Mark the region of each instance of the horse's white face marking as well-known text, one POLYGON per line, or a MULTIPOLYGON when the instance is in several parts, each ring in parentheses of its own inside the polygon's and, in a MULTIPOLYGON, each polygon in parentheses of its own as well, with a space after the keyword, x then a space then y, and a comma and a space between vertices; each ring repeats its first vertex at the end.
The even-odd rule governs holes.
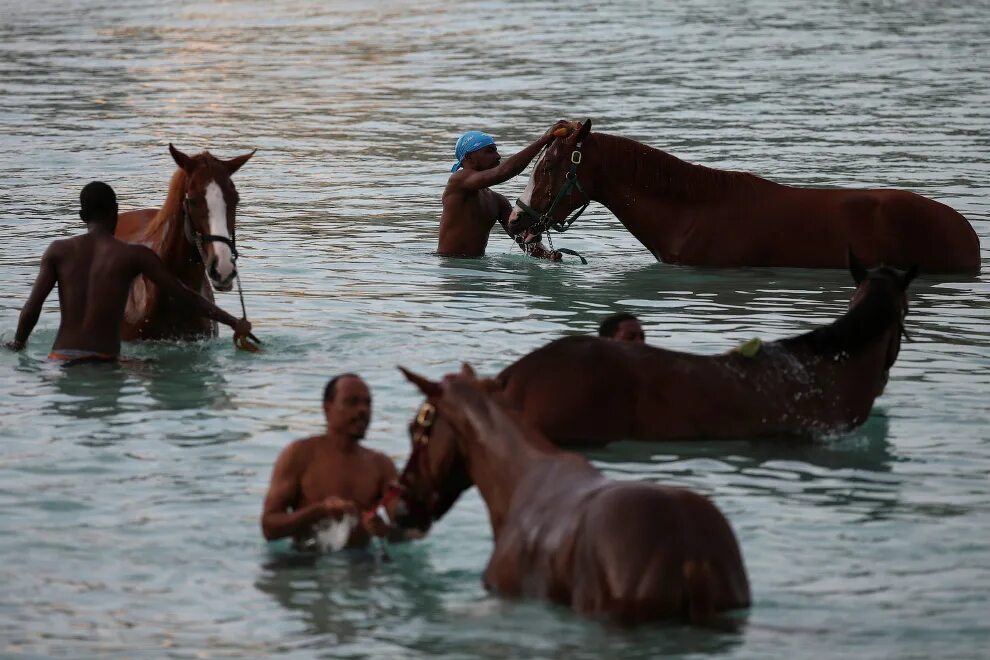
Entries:
MULTIPOLYGON (((210 181, 205 190, 205 197, 208 209, 209 231, 212 235, 221 236, 229 239, 230 235, 227 228, 227 211, 226 204, 222 190, 215 181, 210 181)), ((217 259, 217 264, 216 268, 222 282, 228 281, 234 272, 235 268, 231 251, 228 245, 217 241, 209 242, 217 259)))
MULTIPOLYGON (((531 200, 535 186, 535 175, 546 155, 546 149, 540 156, 534 166, 529 180, 527 186, 519 198, 522 202, 528 206, 532 206, 531 200)), ((519 207, 514 205, 508 221, 510 222, 514 221, 522 211, 519 207)))

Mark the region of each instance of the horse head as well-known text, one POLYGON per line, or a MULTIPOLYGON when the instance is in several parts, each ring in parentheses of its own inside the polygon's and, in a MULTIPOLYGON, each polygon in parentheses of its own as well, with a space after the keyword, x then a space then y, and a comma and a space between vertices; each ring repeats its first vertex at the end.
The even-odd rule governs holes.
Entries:
POLYGON ((918 267, 914 265, 903 271, 883 264, 873 268, 866 268, 850 249, 848 253, 849 268, 856 286, 850 301, 850 310, 859 306, 875 305, 880 312, 885 308, 894 314, 898 323, 897 331, 892 333, 885 360, 885 370, 889 369, 895 361, 899 352, 901 343, 901 335, 908 336, 903 323, 909 311, 907 296, 907 288, 918 273, 918 267))
POLYGON ((533 228, 532 233, 539 233, 551 227, 559 230, 572 224, 591 201, 590 193, 591 188, 587 180, 581 181, 582 142, 591 131, 592 122, 589 118, 584 123, 572 122, 569 132, 550 143, 535 165, 526 189, 516 203, 508 222, 509 229, 514 234, 533 228), (569 218, 569 215, 580 207, 579 211, 569 218))
POLYGON ((207 152, 189 157, 169 143, 169 150, 175 162, 185 174, 185 189, 183 201, 183 222, 187 239, 193 244, 214 287, 220 291, 230 291, 237 273, 236 266, 237 253, 235 239, 236 208, 239 198, 231 176, 253 156, 254 151, 225 161, 218 159, 207 152))
POLYGON ((400 479, 402 494, 398 509, 397 522, 400 527, 416 529, 425 532, 449 510, 463 492, 472 486, 460 437, 471 428, 464 411, 463 397, 467 388, 477 392, 478 381, 470 367, 466 365, 460 375, 446 377, 441 383, 434 382, 400 367, 406 378, 416 385, 426 397, 409 426, 412 450, 400 479))

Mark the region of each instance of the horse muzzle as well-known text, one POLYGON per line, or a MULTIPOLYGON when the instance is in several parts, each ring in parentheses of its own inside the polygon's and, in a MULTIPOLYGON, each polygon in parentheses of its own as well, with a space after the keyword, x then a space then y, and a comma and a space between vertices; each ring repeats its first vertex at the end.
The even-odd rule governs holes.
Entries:
POLYGON ((231 291, 237 274, 236 267, 230 269, 229 273, 225 278, 220 272, 218 268, 218 261, 214 257, 211 261, 208 271, 208 275, 214 288, 218 291, 225 292, 231 291))

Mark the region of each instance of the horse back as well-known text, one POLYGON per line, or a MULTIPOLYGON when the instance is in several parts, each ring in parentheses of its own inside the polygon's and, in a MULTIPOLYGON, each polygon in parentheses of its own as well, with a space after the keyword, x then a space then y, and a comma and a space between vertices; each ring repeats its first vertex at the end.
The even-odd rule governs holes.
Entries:
POLYGON ((115 233, 115 237, 126 242, 137 243, 143 243, 146 228, 157 213, 158 209, 140 209, 119 214, 115 233))
POLYGON ((640 482, 613 482, 589 503, 582 522, 580 536, 575 542, 573 608, 586 614, 610 616, 629 623, 671 617, 683 617, 696 622, 716 612, 745 607, 750 604, 749 583, 736 537, 725 517, 709 499, 690 491, 640 482))

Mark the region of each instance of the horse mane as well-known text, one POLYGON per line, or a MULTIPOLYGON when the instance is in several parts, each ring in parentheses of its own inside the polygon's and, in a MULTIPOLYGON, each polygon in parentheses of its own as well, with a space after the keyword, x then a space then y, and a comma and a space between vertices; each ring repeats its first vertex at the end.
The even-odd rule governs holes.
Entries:
POLYGON ((900 291, 896 274, 892 269, 882 268, 869 274, 870 287, 863 299, 841 317, 829 325, 798 336, 782 340, 778 344, 790 350, 801 347, 809 349, 815 354, 826 355, 855 352, 869 345, 889 330, 892 323, 901 323, 901 306, 898 301, 900 291))
POLYGON ((627 138, 601 133, 592 133, 601 146, 604 159, 623 167, 623 179, 636 187, 659 193, 681 201, 694 201, 711 199, 712 195, 723 195, 727 193, 754 193, 760 185, 770 182, 748 172, 715 169, 686 162, 668 153, 627 138))
POLYGON ((187 173, 181 168, 177 168, 171 178, 167 195, 162 206, 146 227, 145 232, 146 237, 162 234, 173 218, 177 218, 181 214, 187 181, 187 173))

